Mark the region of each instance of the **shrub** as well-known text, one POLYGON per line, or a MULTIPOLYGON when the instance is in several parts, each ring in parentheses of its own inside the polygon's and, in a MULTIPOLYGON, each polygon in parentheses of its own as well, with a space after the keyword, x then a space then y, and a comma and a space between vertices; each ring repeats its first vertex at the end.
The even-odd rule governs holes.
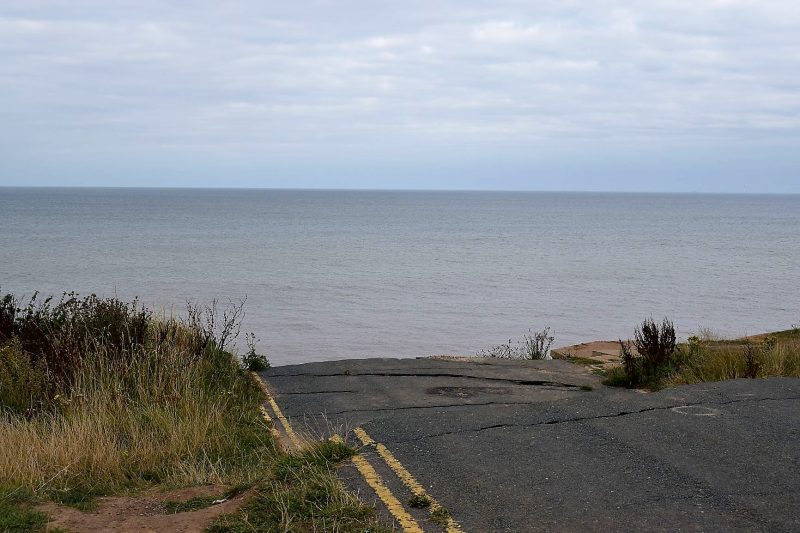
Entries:
POLYGON ((256 352, 255 346, 258 341, 252 333, 246 335, 247 350, 242 359, 242 364, 245 369, 257 372, 265 370, 269 368, 270 364, 266 356, 256 352))
MULTIPOLYGON (((744 348, 745 374, 747 378, 755 378, 759 375, 760 363, 756 354, 756 350, 753 345, 748 342, 744 348)), ((765 341, 763 349, 769 350, 774 349, 774 342, 768 345, 765 341)))
POLYGON ((676 337, 673 323, 665 318, 659 325, 651 318, 643 321, 641 325, 635 330, 633 343, 619 339, 620 347, 620 354, 624 376, 624 385, 631 387, 646 385, 657 385, 660 380, 679 364, 676 349, 676 337))
POLYGON ((552 344, 554 340, 554 336, 550 334, 550 328, 549 326, 538 332, 532 332, 529 328, 529 334, 523 336, 521 344, 525 358, 535 360, 541 360, 547 358, 552 344))

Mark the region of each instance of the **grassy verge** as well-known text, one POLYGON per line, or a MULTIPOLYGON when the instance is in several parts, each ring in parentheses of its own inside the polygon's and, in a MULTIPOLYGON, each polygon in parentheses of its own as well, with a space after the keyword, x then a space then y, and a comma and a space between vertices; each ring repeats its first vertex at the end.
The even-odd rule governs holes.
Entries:
POLYGON ((663 386, 669 386, 719 380, 742 378, 758 378, 782 376, 789 377, 800 377, 800 329, 796 328, 750 338, 728 340, 693 338, 679 347, 685 355, 681 365, 663 381, 663 386))
MULTIPOLYGON (((631 356, 631 344, 625 343, 623 347, 629 351, 627 355, 621 349, 623 365, 606 370, 603 374, 605 385, 636 387, 653 390, 685 384, 741 378, 800 377, 800 327, 787 330, 738 339, 721 339, 708 335, 690 337, 686 343, 679 343, 656 364, 650 366, 647 372, 642 372, 637 362, 641 360, 641 354, 631 356)), ((637 348, 648 348, 643 345, 637 348)))
MULTIPOLYGON (((256 503, 266 496, 278 502, 289 501, 301 487, 316 487, 319 499, 329 498, 338 505, 282 508, 279 530, 296 530, 292 524, 308 524, 312 530, 325 530, 328 523, 352 524, 351 516, 358 516, 362 526, 378 525, 373 511, 348 494, 335 477, 335 462, 346 455, 345 450, 326 455, 323 443, 305 455, 289 456, 276 445, 258 410, 265 398, 252 376, 226 348, 236 334, 241 308, 235 306, 222 311, 220 319, 214 305, 205 309, 190 307, 187 319, 157 317, 136 303, 67 294, 58 302, 30 300, 25 306, 9 295, 0 298, 0 451, 0 531, 37 531, 45 528, 46 517, 32 507, 38 502, 49 500, 89 510, 100 495, 133 494, 144 489, 218 484, 242 488, 257 487, 256 503)), ((210 501, 176 502, 170 512, 181 512, 206 506, 210 501)), ((220 522, 215 530, 235 530, 220 522)))

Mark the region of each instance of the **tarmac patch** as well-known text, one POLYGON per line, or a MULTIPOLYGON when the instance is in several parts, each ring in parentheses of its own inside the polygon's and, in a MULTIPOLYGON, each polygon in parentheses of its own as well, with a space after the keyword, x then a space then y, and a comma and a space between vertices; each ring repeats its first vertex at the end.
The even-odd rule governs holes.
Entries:
POLYGON ((470 398, 479 395, 507 395, 511 393, 511 389, 503 387, 486 387, 476 386, 474 387, 438 387, 427 389, 427 394, 449 397, 460 398, 470 398))
POLYGON ((673 407, 671 410, 677 413, 685 415, 700 416, 718 416, 721 412, 717 409, 696 405, 691 406, 683 406, 673 407))

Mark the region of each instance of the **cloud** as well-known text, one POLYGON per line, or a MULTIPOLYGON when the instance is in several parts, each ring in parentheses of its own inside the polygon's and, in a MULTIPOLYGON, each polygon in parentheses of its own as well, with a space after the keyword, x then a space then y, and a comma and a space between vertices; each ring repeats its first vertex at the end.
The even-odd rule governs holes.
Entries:
MULTIPOLYGON (((634 158, 637 146, 659 144, 672 149, 699 144, 722 147, 796 145, 800 128, 800 14, 793 1, 656 1, 636 6, 621 1, 520 3, 516 1, 379 4, 364 1, 271 3, 40 1, 22 2, 5 10, 0 25, 0 149, 28 162, 68 155, 76 171, 100 151, 113 155, 160 153, 191 170, 197 158, 275 158, 315 173, 301 158, 350 157, 339 170, 343 173, 362 159, 416 154, 464 152, 491 160, 500 150, 523 162, 532 153, 579 153, 588 139, 596 146, 629 146, 634 158)), ((0 173, 0 183, 24 172, 20 162, 0 173)), ((790 160, 781 172, 797 171, 790 160)))

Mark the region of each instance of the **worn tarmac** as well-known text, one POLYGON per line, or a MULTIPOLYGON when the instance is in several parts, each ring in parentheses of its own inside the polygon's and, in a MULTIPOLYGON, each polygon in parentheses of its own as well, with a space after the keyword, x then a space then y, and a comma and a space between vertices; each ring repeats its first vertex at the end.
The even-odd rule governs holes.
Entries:
MULTIPOLYGON (((362 359, 276 367, 261 373, 293 427, 319 438, 337 433, 356 443, 351 431, 360 426, 375 440, 385 445, 431 496, 448 509, 463 531, 800 531, 800 379, 780 378, 705 383, 648 393, 604 387, 586 368, 563 361, 516 361, 480 359, 471 362, 433 359, 362 359)), ((363 451, 399 501, 407 502, 412 493, 368 450, 363 451)), ((343 477, 369 501, 376 498, 351 467, 342 468, 343 477)), ((441 531, 421 510, 408 509, 425 531, 441 531)))

